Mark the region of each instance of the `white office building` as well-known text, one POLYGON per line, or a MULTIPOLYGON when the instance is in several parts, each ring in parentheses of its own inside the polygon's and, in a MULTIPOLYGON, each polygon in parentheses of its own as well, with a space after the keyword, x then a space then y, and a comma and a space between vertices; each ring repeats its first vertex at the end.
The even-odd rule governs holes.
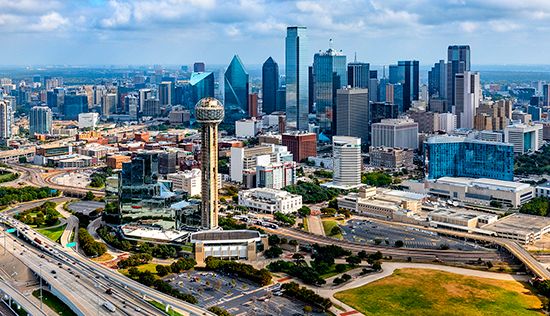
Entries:
POLYGON ((439 130, 448 133, 454 131, 457 127, 457 122, 456 115, 451 113, 439 113, 439 130))
POLYGON ((521 123, 519 124, 510 125, 504 128, 505 142, 510 143, 514 145, 514 153, 521 154, 528 152, 533 152, 538 150, 542 147, 543 143, 543 124, 525 124, 521 123))
POLYGON ((12 128, 14 117, 14 113, 12 105, 10 101, 4 100, 0 100, 0 140, 7 140, 11 138, 12 134, 12 128))
POLYGON ((99 120, 99 115, 100 114, 91 112, 89 113, 80 113, 78 116, 78 127, 79 129, 83 129, 87 128, 94 129, 97 127, 99 120))
POLYGON ((418 123, 414 122, 414 120, 406 118, 400 118, 398 119, 384 119, 379 123, 372 124, 371 141, 371 145, 374 147, 394 147, 407 148, 415 150, 418 148, 418 123))
POLYGON ((333 183, 335 186, 350 187, 361 185, 361 139, 356 137, 344 136, 333 136, 333 169, 334 167, 333 183))
POLYGON ((455 81, 455 100, 453 108, 453 112, 457 116, 459 128, 474 129, 474 117, 482 96, 481 94, 480 77, 478 72, 473 72, 467 71, 465 72, 456 74, 455 81))
POLYGON ((302 207, 302 196, 289 193, 289 192, 280 190, 265 188, 256 188, 252 189, 239 191, 238 200, 239 205, 260 212, 268 213, 272 214, 278 212, 286 214, 295 212, 302 207))
POLYGON ((201 169, 193 169, 191 170, 187 170, 183 172, 173 173, 167 175, 167 180, 171 181, 173 186, 173 190, 180 190, 186 192, 190 196, 201 196, 201 183, 202 185, 201 176, 201 169))
POLYGON ((230 171, 231 181, 242 183, 243 181, 243 172, 248 171, 255 171, 257 165, 264 166, 268 165, 271 163, 280 163, 288 161, 292 161, 292 154, 288 151, 286 146, 283 146, 271 144, 265 144, 260 146, 241 148, 233 147, 231 149, 230 166, 230 171))
POLYGON ((262 127, 262 121, 255 118, 250 118, 252 119, 242 119, 235 122, 235 131, 236 137, 241 138, 247 138, 254 137, 258 134, 262 127))

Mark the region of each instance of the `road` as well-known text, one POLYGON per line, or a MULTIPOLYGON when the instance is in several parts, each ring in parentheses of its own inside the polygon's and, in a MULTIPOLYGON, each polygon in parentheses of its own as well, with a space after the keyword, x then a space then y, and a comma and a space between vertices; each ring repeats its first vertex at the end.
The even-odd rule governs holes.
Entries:
MULTIPOLYGON (((152 299, 170 306, 175 310, 185 315, 214 315, 200 307, 179 300, 153 289, 143 285, 112 270, 94 262, 76 252, 72 249, 66 249, 35 232, 27 228, 27 226, 13 219, 9 219, 10 224, 18 228, 22 235, 31 240, 37 236, 41 236, 42 245, 35 245, 40 248, 41 252, 31 247, 27 247, 27 253, 36 253, 39 259, 35 258, 35 262, 29 262, 27 266, 36 268, 36 262, 41 262, 39 254, 45 254, 49 255, 43 260, 49 260, 66 265, 70 265, 73 271, 78 273, 83 281, 87 282, 88 288, 94 289, 95 284, 99 284, 101 290, 88 297, 97 299, 99 292, 103 293, 107 288, 113 288, 117 300, 113 300, 113 296, 109 296, 111 303, 117 306, 117 310, 122 311, 133 308, 137 308, 141 310, 140 312, 124 313, 131 315, 165 315, 151 306, 146 300, 152 299)), ((78 284, 79 280, 75 280, 74 276, 65 282, 73 284, 78 284)), ((14 236, 9 235, 10 239, 15 239, 14 236)), ((104 295, 102 297, 106 299, 104 295)))
POLYGON ((309 231, 313 234, 319 235, 321 236, 325 236, 325 233, 322 221, 320 217, 321 216, 318 216, 312 215, 308 217, 308 225, 309 231))
MULTIPOLYGON (((31 315, 36 316, 48 316, 45 312, 40 309, 40 307, 35 305, 35 303, 28 298, 13 287, 8 283, 0 280, 0 293, 6 294, 18 303, 26 311, 31 315)), ((2 310, 0 310, 0 315, 3 315, 2 310)))

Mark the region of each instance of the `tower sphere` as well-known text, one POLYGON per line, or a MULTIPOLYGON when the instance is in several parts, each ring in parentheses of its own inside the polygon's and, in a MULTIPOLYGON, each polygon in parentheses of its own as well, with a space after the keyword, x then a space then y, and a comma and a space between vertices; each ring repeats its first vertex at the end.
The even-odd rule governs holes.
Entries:
POLYGON ((224 108, 221 102, 217 99, 210 97, 201 99, 196 105, 195 108, 195 114, 197 122, 204 124, 218 124, 222 122, 224 117, 224 108))

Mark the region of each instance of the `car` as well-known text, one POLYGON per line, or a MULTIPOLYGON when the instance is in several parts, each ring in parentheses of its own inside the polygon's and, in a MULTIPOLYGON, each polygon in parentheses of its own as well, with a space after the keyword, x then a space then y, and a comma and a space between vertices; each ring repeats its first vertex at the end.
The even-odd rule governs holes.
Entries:
POLYGON ((56 274, 56 271, 55 270, 51 270, 51 274, 56 274))

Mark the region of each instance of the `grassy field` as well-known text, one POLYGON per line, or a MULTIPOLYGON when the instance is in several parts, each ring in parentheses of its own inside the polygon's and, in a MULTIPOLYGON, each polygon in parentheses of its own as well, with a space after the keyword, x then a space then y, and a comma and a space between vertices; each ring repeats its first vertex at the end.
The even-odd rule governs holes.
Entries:
MULTIPOLYGON (((141 272, 145 271, 149 271, 152 273, 156 275, 156 269, 157 263, 148 263, 146 264, 145 264, 137 266, 135 267, 141 272)), ((123 274, 127 274, 128 270, 129 269, 119 269, 119 272, 123 274)))
POLYGON ((16 180, 19 176, 18 174, 15 174, 11 172, 5 171, 1 171, 0 174, 0 183, 8 182, 16 180))
POLYGON ((109 261, 113 259, 113 256, 107 252, 102 255, 98 257, 90 259, 93 261, 98 262, 104 262, 109 261))
POLYGON ((320 275, 322 279, 327 279, 338 274, 347 272, 348 271, 354 269, 354 267, 349 265, 346 265, 346 269, 342 272, 337 272, 335 269, 335 265, 332 265, 331 269, 327 273, 320 275))
MULTIPOLYGON (((165 305, 161 303, 156 301, 150 300, 149 303, 156 307, 156 308, 160 310, 165 311, 166 307, 165 305)), ((182 314, 175 311, 171 308, 170 308, 167 313, 168 315, 173 316, 183 316, 182 314)))
MULTIPOLYGON (((72 315, 76 316, 77 314, 72 311, 67 305, 54 295, 51 293, 47 291, 43 290, 43 301, 45 305, 46 305, 52 309, 56 314, 65 316, 66 315, 72 315)), ((40 297, 40 290, 36 290, 32 293, 32 295, 39 299, 40 297)))
POLYGON ((66 225, 62 225, 57 227, 48 229, 39 229, 38 232, 42 234, 51 240, 55 242, 58 242, 63 233, 64 229, 65 229, 66 225))
POLYGON ((304 217, 303 220, 303 229, 308 232, 309 232, 308 218, 306 217, 304 217))
POLYGON ((434 270, 412 269, 395 270, 393 275, 361 287, 336 293, 335 297, 366 315, 422 315, 426 316, 453 315, 462 315, 477 316, 496 315, 500 316, 511 315, 518 316, 541 315, 542 302, 525 283, 471 277, 434 270))
POLYGON ((333 220, 324 220, 322 221, 325 234, 326 236, 335 237, 333 238, 342 239, 343 237, 341 233, 340 233, 333 235, 331 232, 333 228, 338 226, 338 225, 337 221, 333 220))

